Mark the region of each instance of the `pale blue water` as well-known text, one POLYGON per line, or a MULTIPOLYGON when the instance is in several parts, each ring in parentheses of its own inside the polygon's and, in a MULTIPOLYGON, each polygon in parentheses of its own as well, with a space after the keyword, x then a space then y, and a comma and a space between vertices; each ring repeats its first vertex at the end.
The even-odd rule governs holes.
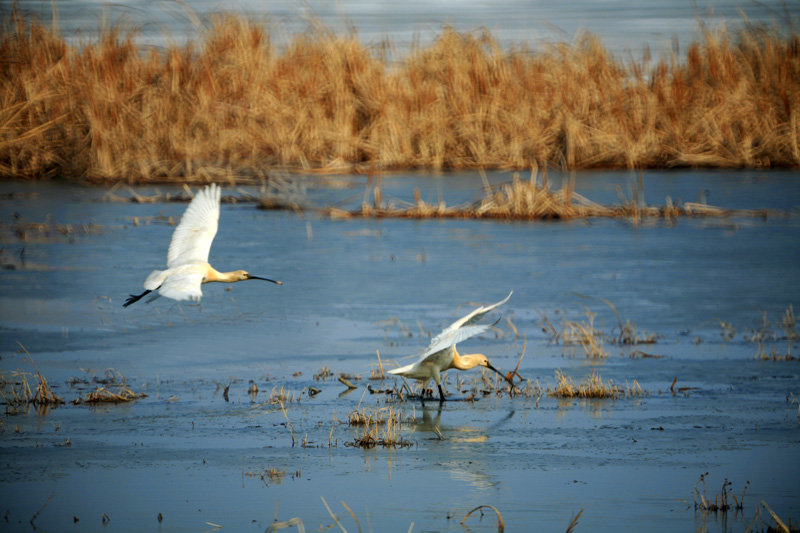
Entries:
MULTIPOLYGON (((673 228, 657 222, 635 226, 624 220, 525 222, 458 220, 330 220, 317 214, 258 210, 251 204, 224 204, 210 260, 218 269, 242 269, 284 281, 283 287, 257 282, 205 286, 201 307, 163 300, 121 308, 126 295, 139 292, 149 270, 163 266, 172 226, 143 223, 149 215, 180 217, 186 205, 101 202, 104 190, 57 184, 0 183, 0 220, 8 226, 22 220, 73 225, 73 237, 30 235, 25 243, 3 232, 4 265, 24 251, 25 265, 0 272, 0 369, 34 371, 16 342, 22 342, 57 393, 70 402, 98 386, 90 380, 112 368, 149 397, 129 405, 95 407, 64 405, 41 415, 32 410, 4 417, 0 441, 0 512, 0 531, 27 529, 30 518, 54 495, 34 524, 49 531, 201 530, 210 522, 232 530, 264 530, 273 520, 300 517, 308 530, 334 524, 319 497, 324 497, 351 532, 357 529, 341 500, 354 510, 364 531, 442 531, 462 531, 459 522, 474 506, 492 504, 502 512, 509 530, 563 531, 574 514, 585 508, 577 531, 614 531, 647 525, 650 530, 745 531, 763 498, 784 518, 798 516, 800 421, 790 395, 800 396, 798 361, 755 361, 756 344, 746 339, 766 318, 773 324, 800 300, 800 184, 797 173, 783 171, 645 172, 645 201, 660 205, 666 196, 694 200, 700 191, 712 205, 783 210, 765 219, 680 219, 673 228), (405 362, 427 344, 428 337, 476 305, 501 300, 512 289, 515 295, 496 313, 498 334, 468 341, 461 350, 484 352, 503 371, 515 366, 527 338, 520 374, 552 387, 556 368, 579 380, 593 370, 621 385, 637 380, 650 394, 642 399, 595 401, 491 397, 471 404, 396 405, 407 421, 401 434, 415 445, 405 450, 363 450, 344 446, 361 431, 334 423, 359 406, 383 407, 382 399, 360 389, 346 394, 338 380, 316 381, 311 377, 323 367, 367 377, 377 363, 376 350, 387 365, 405 362), (542 330, 541 311, 559 328, 562 317, 583 321, 587 305, 606 336, 616 335, 616 318, 602 301, 580 299, 575 293, 608 300, 641 331, 658 334, 658 343, 638 347, 658 359, 630 358, 631 349, 605 343, 609 358, 589 365, 580 348, 553 344, 542 330), (708 494, 714 496, 728 477, 735 495, 750 481, 743 513, 704 517, 683 505, 702 473, 709 471, 708 494), (280 408, 263 403, 275 386, 301 399, 285 406, 297 438, 307 437, 310 447, 293 446, 280 408), (266 485, 255 474, 271 468, 287 471, 286 479, 266 485), (676 377, 680 386, 696 388, 674 396, 668 390, 676 377), (723 340, 722 321, 737 328, 732 340, 723 340), (254 402, 246 392, 252 379, 262 391, 254 402), (81 224, 99 224, 99 234, 81 234, 81 224), (231 385, 228 403, 213 381, 231 385), (311 399, 303 391, 311 385, 323 391, 311 399), (408 330, 385 321, 398 318, 408 330), (102 512, 112 519, 102 527, 102 512)), ((426 200, 457 204, 481 196, 482 182, 476 173, 384 176, 383 199, 411 200, 415 186, 426 200)), ((627 189, 632 177, 626 172, 587 172, 576 175, 577 192, 603 203, 616 202, 616 186, 627 189)), ((317 178, 306 178, 315 204, 359 205, 364 195, 365 177, 337 178, 338 188, 316 187, 317 178)), ((466 522, 472 531, 496 531, 491 512, 466 522)), ((764 347, 799 353, 774 324, 777 337, 764 347)), ((511 174, 495 171, 487 176, 492 184, 509 180, 511 174)))

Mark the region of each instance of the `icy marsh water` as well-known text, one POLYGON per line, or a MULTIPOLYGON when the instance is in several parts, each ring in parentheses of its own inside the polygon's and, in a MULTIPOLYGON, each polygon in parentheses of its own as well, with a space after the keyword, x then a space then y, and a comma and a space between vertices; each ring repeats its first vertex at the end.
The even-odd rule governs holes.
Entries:
MULTIPOLYGON (((163 300, 121 308, 126 294, 138 292, 149 270, 162 266, 173 227, 158 221, 181 216, 186 204, 102 202, 104 190, 45 184, 0 184, 4 266, 0 278, 0 366, 4 372, 35 372, 17 343, 23 344, 56 393, 69 402, 94 391, 110 369, 148 397, 124 405, 65 405, 45 411, 6 409, 0 434, 0 531, 26 530, 34 514, 36 527, 48 531, 211 530, 216 523, 228 530, 265 530, 273 521, 301 517, 307 530, 334 525, 322 497, 350 532, 358 528, 341 501, 351 507, 364 531, 447 531, 464 531, 459 521, 477 505, 492 505, 500 511, 509 530, 562 531, 582 508, 578 531, 615 531, 620 529, 745 531, 763 498, 783 519, 800 515, 800 419, 791 395, 800 396, 800 362, 754 360, 758 345, 748 339, 766 318, 775 337, 763 345, 783 355, 791 348, 778 322, 800 295, 799 187, 796 173, 760 172, 645 173, 645 199, 649 204, 704 195, 715 206, 781 209, 790 216, 755 219, 681 220, 673 227, 606 220, 520 223, 466 220, 330 220, 315 214, 257 210, 252 204, 224 204, 211 260, 219 269, 240 268, 285 282, 281 287, 259 282, 206 286, 201 307, 163 300), (497 333, 463 343, 462 350, 485 352, 499 369, 511 370, 525 348, 520 375, 553 387, 557 368, 578 382, 593 370, 620 385, 637 381, 649 394, 635 399, 583 400, 490 396, 473 403, 392 403, 364 390, 391 385, 367 379, 377 363, 376 350, 387 365, 409 361, 442 328, 476 304, 498 301, 513 289, 514 295, 498 312, 497 333), (617 319, 602 301, 581 299, 575 293, 608 300, 643 334, 658 334, 658 343, 625 348, 606 342, 607 359, 589 363, 580 347, 556 345, 542 329, 541 312, 559 329, 564 319, 586 321, 586 308, 597 314, 594 325, 611 337, 618 334, 617 319), (366 450, 345 445, 364 432, 343 424, 352 410, 392 406, 402 417, 400 436, 412 443, 411 448, 366 450), (743 512, 708 516, 693 510, 693 486, 706 471, 708 496, 715 496, 727 477, 736 495, 750 481, 743 512), (24 244, 11 231, 20 221, 72 225, 73 235, 29 231, 24 244), (350 393, 336 379, 314 380, 321 368, 361 376, 350 393), (282 387, 290 397, 285 414, 267 398, 282 387), (636 348, 658 358, 630 357, 636 348), (246 393, 253 381, 261 391, 254 397, 246 393), (227 401, 216 384, 230 385, 227 401), (309 386, 322 392, 309 398, 309 386)), ((442 198, 450 205, 476 198, 483 186, 477 174, 384 177, 384 199, 410 200, 415 186, 429 202, 442 198)), ((308 179, 308 196, 317 204, 359 205, 364 193, 364 178, 308 179)), ((577 192, 603 203, 618 202, 616 188, 629 189, 629 174, 593 172, 577 175, 577 192)), ((493 511, 465 522, 470 531, 496 531, 493 511)), ((490 173, 492 184, 509 180, 509 173, 490 173)))

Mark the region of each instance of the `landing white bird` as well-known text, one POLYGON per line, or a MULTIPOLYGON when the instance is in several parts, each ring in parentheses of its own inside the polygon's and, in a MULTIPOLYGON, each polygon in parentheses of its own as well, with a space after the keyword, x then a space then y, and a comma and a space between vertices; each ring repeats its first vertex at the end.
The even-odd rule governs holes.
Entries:
POLYGON ((208 263, 210 248, 218 228, 221 190, 215 183, 197 193, 189 205, 175 230, 168 250, 167 269, 162 271, 154 270, 146 279, 144 283, 145 291, 138 295, 131 295, 122 306, 127 307, 153 291, 159 291, 146 302, 148 303, 162 295, 178 301, 188 300, 199 301, 202 296, 201 285, 210 282, 234 282, 254 279, 267 281, 281 285, 280 281, 254 276, 243 270, 222 273, 216 270, 208 263))
POLYGON ((444 330, 432 340, 429 346, 416 362, 399 368, 387 371, 388 373, 420 381, 424 397, 424 392, 429 381, 433 379, 438 387, 440 403, 446 400, 441 385, 441 373, 451 369, 466 371, 478 366, 489 368, 502 376, 502 373, 491 365, 485 355, 479 353, 462 355, 457 352, 455 344, 488 330, 492 325, 473 325, 481 318, 488 313, 506 302, 514 292, 512 290, 504 300, 489 306, 482 306, 455 322, 444 330))

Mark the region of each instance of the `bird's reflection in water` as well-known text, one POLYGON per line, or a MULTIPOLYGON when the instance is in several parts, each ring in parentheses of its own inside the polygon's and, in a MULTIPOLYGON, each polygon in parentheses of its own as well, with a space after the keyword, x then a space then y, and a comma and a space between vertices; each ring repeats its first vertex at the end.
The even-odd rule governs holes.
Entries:
MULTIPOLYGON (((443 405, 441 404, 434 408, 424 404, 423 403, 421 416, 415 417, 415 425, 413 431, 433 433, 440 439, 446 438, 442 431, 441 419, 442 417, 443 405)), ((497 421, 486 429, 488 435, 506 425, 514 416, 516 412, 515 409, 511 409, 504 417, 497 421)), ((462 432, 469 432, 473 428, 465 427, 454 427, 450 428, 451 431, 462 432)), ((471 440, 486 440, 488 436, 480 438, 469 439, 471 440)))
POLYGON ((418 431, 436 434, 441 440, 443 437, 441 430, 442 404, 438 404, 438 406, 435 410, 436 414, 432 417, 432 412, 434 409, 422 404, 422 416, 416 418, 416 423, 414 431, 418 431))

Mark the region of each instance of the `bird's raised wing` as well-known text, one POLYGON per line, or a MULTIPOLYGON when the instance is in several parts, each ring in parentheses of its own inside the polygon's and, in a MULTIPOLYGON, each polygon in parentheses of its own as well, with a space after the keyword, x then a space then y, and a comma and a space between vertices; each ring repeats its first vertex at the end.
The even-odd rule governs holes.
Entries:
POLYGON ((164 281, 158 291, 161 296, 167 297, 177 301, 190 300, 199 301, 202 296, 201 286, 203 277, 203 273, 198 269, 179 269, 179 271, 168 276, 164 281))
POLYGON ((173 235, 168 252, 167 267, 172 268, 187 264, 201 262, 208 262, 210 248, 217 231, 220 208, 220 200, 221 190, 215 183, 198 193, 189 205, 173 235))
POLYGON ((436 353, 462 341, 486 331, 492 326, 488 325, 472 325, 489 312, 503 304, 509 299, 513 292, 512 290, 505 299, 490 306, 481 306, 469 314, 453 323, 433 339, 425 352, 421 355, 420 360, 424 359, 430 355, 436 353))

